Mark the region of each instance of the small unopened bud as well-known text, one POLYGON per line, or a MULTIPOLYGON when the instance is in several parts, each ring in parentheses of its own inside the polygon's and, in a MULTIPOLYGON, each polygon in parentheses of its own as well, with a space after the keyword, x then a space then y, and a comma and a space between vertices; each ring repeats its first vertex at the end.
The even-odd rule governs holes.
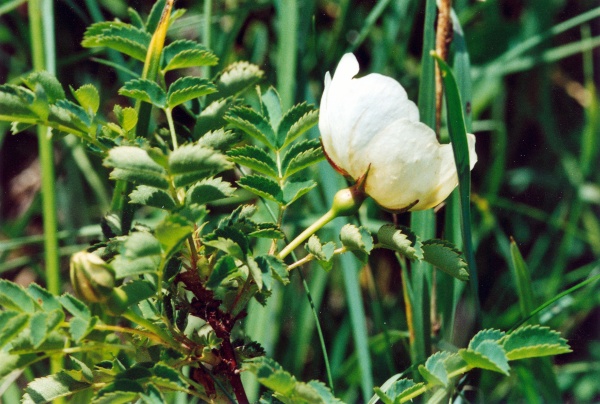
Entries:
POLYGON ((71 257, 70 268, 70 274, 72 285, 77 295, 88 302, 96 303, 103 302, 110 298, 113 293, 115 282, 115 273, 112 267, 101 258, 94 254, 83 251, 75 254, 71 257))
POLYGON ((364 180, 365 176, 363 176, 351 187, 343 189, 337 192, 334 197, 331 210, 335 213, 335 216, 347 216, 355 214, 363 203, 367 196, 364 190, 364 180))

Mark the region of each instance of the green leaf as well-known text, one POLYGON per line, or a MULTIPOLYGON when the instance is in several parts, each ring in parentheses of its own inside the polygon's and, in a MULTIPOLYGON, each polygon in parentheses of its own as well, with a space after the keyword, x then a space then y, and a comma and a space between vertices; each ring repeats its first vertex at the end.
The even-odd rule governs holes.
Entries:
POLYGON ((473 337, 469 343, 468 348, 470 349, 477 350, 478 346, 485 341, 493 341, 497 342, 501 340, 501 338, 506 334, 502 331, 493 329, 486 329, 480 331, 473 337))
POLYGON ((7 121, 12 121, 20 119, 31 119, 36 117, 29 107, 33 101, 34 95, 30 90, 24 88, 11 85, 0 85, 0 120, 7 121))
POLYGON ((0 314, 0 349, 10 342, 29 324, 30 318, 29 314, 22 313, 15 311, 2 311, 0 314))
POLYGON ((491 340, 485 340, 478 344, 476 349, 461 349, 458 353, 467 364, 472 367, 490 370, 501 373, 505 375, 509 374, 510 367, 504 350, 498 342, 491 340))
POLYGON ((225 68, 220 75, 217 82, 218 92, 217 96, 220 98, 224 98, 236 95, 261 80, 265 73, 257 66, 244 61, 240 61, 232 64, 225 68))
POLYGON ((225 255, 220 258, 216 263, 212 272, 206 284, 206 287, 213 290, 217 288, 223 281, 233 274, 237 273, 238 269, 233 256, 229 255, 225 255))
POLYGON ((1 279, 0 282, 0 305, 10 310, 14 310, 21 312, 33 313, 39 306, 25 290, 21 286, 9 281, 1 279))
MULTIPOLYGON (((210 95, 207 98, 207 105, 201 112, 197 118, 194 130, 194 137, 201 137, 211 131, 215 132, 224 131, 223 127, 226 125, 224 118, 226 111, 229 109, 232 98, 220 99, 213 102, 210 95)), ((241 134, 235 133, 240 139, 242 138, 241 134)), ((224 150, 219 147, 215 147, 213 148, 224 150)))
POLYGON ((170 85, 167 95, 168 99, 168 107, 173 108, 190 100, 198 98, 217 91, 213 83, 205 79, 188 76, 186 77, 182 77, 178 79, 170 85))
POLYGON ((86 304, 81 301, 73 296, 69 294, 64 294, 59 298, 60 302, 65 309, 75 317, 83 319, 88 320, 92 318, 91 313, 89 309, 86 304))
POLYGON ((423 255, 423 259, 439 269, 456 278, 463 281, 467 281, 469 279, 469 275, 467 271, 467 264, 461 256, 462 253, 451 243, 449 241, 436 239, 433 239, 422 242, 423 255))
POLYGON ((249 175, 243 177, 237 182, 239 186, 253 193, 282 205, 284 204, 283 196, 283 192, 276 182, 268 178, 257 175, 249 175))
POLYGON ((127 301, 130 306, 134 305, 155 295, 156 291, 155 287, 153 283, 147 280, 139 279, 134 280, 126 283, 120 287, 127 295, 127 301))
POLYGON ((156 107, 163 108, 167 107, 167 95, 163 89, 155 82, 147 79, 140 78, 127 81, 119 90, 119 94, 155 105, 156 107))
POLYGON ((170 70, 201 66, 212 66, 218 64, 218 57, 208 49, 195 41, 187 40, 177 40, 163 48, 163 73, 170 70))
POLYGON ((277 129, 277 144, 279 148, 285 147, 315 125, 318 123, 318 110, 315 110, 313 106, 305 103, 294 105, 283 117, 277 129))
POLYGON ((62 307, 58 298, 37 284, 31 283, 27 289, 27 293, 41 306, 43 310, 48 311, 58 310, 62 310, 62 307))
POLYGON ((321 244, 320 240, 317 236, 313 234, 308 240, 305 246, 306 250, 315 257, 320 265, 327 271, 331 269, 333 265, 332 258, 333 260, 334 253, 336 246, 333 242, 328 242, 325 244, 321 244))
POLYGON ((292 146, 286 153, 282 160, 282 170, 284 173, 284 178, 292 175, 312 165, 325 159, 319 139, 311 139, 298 142, 292 145, 292 146))
POLYGON ((49 312, 38 312, 31 316, 30 325, 30 339, 34 348, 39 348, 49 335, 49 334, 58 329, 61 323, 65 318, 64 312, 61 310, 56 310, 49 312))
POLYGON ((422 383, 416 383, 412 380, 408 379, 400 379, 391 385, 390 388, 385 391, 386 396, 388 396, 395 403, 399 403, 404 398, 418 390, 425 385, 422 383))
POLYGON ((531 279, 526 263, 523 258, 515 241, 511 238, 510 247, 510 251, 513 274, 514 275, 517 288, 517 293, 522 317, 525 318, 535 309, 534 298, 531 279))
POLYGON ((127 238, 122 247, 121 254, 116 257, 111 263, 115 271, 116 278, 120 279, 145 273, 155 273, 161 260, 161 244, 156 238, 149 233, 145 232, 134 232, 127 238))
POLYGON ((144 185, 140 185, 129 195, 131 203, 134 203, 158 208, 166 210, 172 210, 176 207, 176 203, 169 193, 167 191, 157 188, 144 185))
POLYGON ((73 318, 69 321, 71 337, 77 342, 79 342, 92 331, 98 319, 97 317, 92 317, 89 308, 82 302, 71 295, 65 294, 60 297, 61 303, 66 310, 73 315, 73 318))
POLYGON ((134 108, 130 107, 123 108, 117 104, 114 108, 113 111, 117 119, 120 126, 127 132, 133 130, 137 124, 138 118, 137 113, 134 108))
POLYGON ((229 159, 235 163, 245 166, 253 170, 276 179, 278 176, 277 169, 277 165, 273 158, 262 149, 256 146, 250 145, 246 145, 246 146, 234 148, 226 152, 229 159))
POLYGON ((191 187, 186 193, 185 199, 187 205, 194 204, 203 205, 221 199, 230 197, 235 192, 235 188, 232 187, 230 183, 224 181, 220 178, 210 178, 201 181, 191 187))
POLYGON ((179 245, 190 235, 191 235, 194 229, 192 223, 183 217, 177 214, 171 214, 164 219, 155 229, 155 237, 159 241, 163 251, 163 256, 165 261, 169 259, 179 245))
POLYGON ((369 231, 363 227, 358 227, 352 224, 346 224, 341 228, 340 239, 343 246, 350 251, 364 264, 366 264, 368 260, 369 254, 373 247, 373 240, 369 231))
POLYGON ((410 228, 403 226, 397 226, 397 228, 393 225, 384 225, 379 230, 377 235, 378 243, 381 247, 393 250, 401 254, 412 261, 423 259, 423 253, 422 244, 417 236, 410 228))
POLYGON ((508 360, 514 360, 567 353, 572 351, 567 343, 567 341, 561 337, 559 333, 549 328, 535 325, 536 326, 526 326, 518 329, 511 333, 506 335, 500 342, 504 348, 507 354, 508 360))
POLYGON ((268 269, 275 277, 280 282, 285 285, 289 283, 289 278, 288 274, 287 265, 281 260, 275 256, 271 255, 262 255, 264 256, 259 256, 255 259, 259 266, 262 268, 268 269))
POLYGON ((315 181, 311 180, 306 181, 289 181, 285 183, 282 190, 283 192, 283 200, 286 206, 290 205, 305 194, 307 193, 318 185, 315 181))
POLYGON ((63 99, 57 101, 56 104, 50 106, 49 113, 47 118, 50 126, 54 124, 61 125, 74 129, 76 134, 78 131, 86 133, 90 130, 91 119, 87 112, 80 106, 68 100, 63 99))
POLYGON ((123 22, 115 21, 109 21, 96 23, 88 27, 85 33, 82 43, 82 47, 107 47, 118 51, 143 62, 145 61, 148 48, 151 38, 150 34, 123 22))
POLYGON ((276 224, 272 223, 264 222, 266 223, 258 223, 256 229, 256 230, 249 232, 248 236, 260 238, 279 239, 283 239, 284 235, 276 224))
POLYGON ((272 278, 270 268, 266 263, 267 262, 261 261, 264 265, 260 265, 252 256, 247 256, 245 261, 251 275, 258 288, 259 291, 266 290, 271 290, 272 282, 272 278))
POLYGON ((231 256, 241 260, 245 260, 245 253, 241 246, 233 240, 227 238, 221 237, 211 240, 205 240, 204 244, 222 251, 230 255, 231 256))
POLYGON ((252 109, 247 107, 238 106, 230 109, 226 114, 224 118, 231 126, 241 130, 250 136, 275 151, 275 134, 271 125, 265 118, 252 109))
POLYGON ((260 94, 260 90, 257 86, 257 91, 259 95, 261 103, 261 111, 263 116, 267 117, 270 122, 272 127, 275 128, 278 126, 282 116, 281 103, 280 97, 275 88, 271 86, 264 93, 260 94))
POLYGON ((110 175, 111 178, 133 182, 138 184, 151 186, 163 189, 169 189, 169 183, 167 178, 165 169, 158 164, 149 156, 147 151, 138 147, 128 146, 120 146, 110 150, 107 157, 104 161, 105 166, 114 168, 110 175))
POLYGON ((158 27, 164 8, 166 4, 166 0, 157 0, 153 5, 146 21, 145 30, 150 33, 154 33, 158 27))
POLYGON ((230 169, 233 165, 227 160, 225 156, 211 149, 195 144, 189 144, 178 148, 169 155, 169 165, 171 173, 174 174, 174 184, 178 187, 182 187, 206 178, 220 172, 230 169))
POLYGON ((230 149, 234 145, 240 142, 242 138, 241 135, 236 132, 231 131, 227 131, 221 128, 216 130, 207 132, 198 140, 197 144, 204 147, 207 147, 224 152, 230 149))
POLYGON ((100 103, 100 99, 98 91, 94 85, 90 84, 84 84, 76 90, 72 90, 73 95, 81 106, 90 116, 94 116, 97 112, 99 108, 100 103))
POLYGON ((444 362, 451 354, 445 351, 441 351, 434 354, 428 358, 424 366, 419 364, 418 370, 427 382, 432 385, 439 385, 447 387, 449 382, 448 375, 444 362))
POLYGON ((37 85, 40 85, 50 104, 52 104, 66 97, 63 87, 55 76, 46 71, 39 71, 29 74, 23 81, 28 87, 35 92, 37 85))
POLYGON ((77 381, 70 376, 66 372, 62 371, 53 375, 36 379, 29 383, 25 389, 25 393, 22 398, 21 404, 31 404, 46 403, 61 397, 69 396, 79 391, 89 388, 91 384, 77 381))

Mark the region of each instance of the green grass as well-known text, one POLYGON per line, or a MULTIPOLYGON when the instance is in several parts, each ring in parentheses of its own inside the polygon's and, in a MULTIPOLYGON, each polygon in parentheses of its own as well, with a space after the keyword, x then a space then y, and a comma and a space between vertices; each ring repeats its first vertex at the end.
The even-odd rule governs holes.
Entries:
MULTIPOLYGON (((595 381, 600 374, 597 319, 600 303, 598 284, 600 249, 600 177, 598 166, 600 111, 597 94, 600 35, 596 25, 600 10, 592 1, 526 3, 516 8, 498 0, 479 1, 454 1, 464 37, 455 36, 451 62, 464 106, 468 101, 466 128, 477 135, 478 161, 471 180, 471 236, 463 243, 466 195, 453 194, 442 210, 398 215, 398 223, 412 226, 418 234, 447 238, 468 251, 475 289, 421 264, 403 267, 393 254, 374 252, 366 272, 353 257, 344 256, 328 274, 315 264, 302 269, 322 331, 335 395, 352 403, 371 399, 374 386, 420 362, 439 347, 462 347, 481 326, 508 330, 526 319, 559 329, 575 351, 550 361, 520 366, 508 379, 483 371, 477 390, 493 401, 540 400, 540 391, 556 392, 565 400, 582 402, 600 399, 595 381), (403 270, 410 294, 415 338, 410 346, 402 281, 403 270), (431 306, 436 310, 432 326, 431 306)), ((333 71, 341 56, 350 49, 359 57, 362 71, 392 75, 404 85, 411 99, 418 102, 422 121, 434 127, 433 60, 423 49, 432 48, 435 1, 409 2, 380 0, 376 2, 328 1, 193 2, 180 0, 178 7, 186 7, 185 34, 208 41, 221 59, 218 65, 202 72, 209 76, 234 60, 251 60, 267 71, 262 86, 275 85, 285 108, 299 101, 319 103, 325 71, 333 71)), ((40 147, 43 194, 56 197, 56 230, 53 226, 47 198, 34 198, 30 205, 23 197, 11 197, 12 181, 36 156, 36 150, 27 150, 18 139, 35 136, 35 130, 12 137, 7 125, 0 126, 1 167, 0 274, 11 281, 32 272, 38 281, 58 291, 69 287, 66 255, 80 249, 95 236, 99 219, 109 208, 113 185, 99 159, 68 138, 40 147), (45 241, 49 256, 43 257, 40 241, 45 241), (41 234, 41 219, 49 234, 41 234), (58 158, 53 164, 52 145, 58 158)), ((78 46, 86 25, 105 16, 127 19, 127 1, 88 1, 67 8, 62 1, 38 17, 45 22, 35 26, 36 13, 26 14, 23 1, 10 1, 0 7, 0 83, 15 82, 33 69, 50 68, 55 54, 57 76, 66 87, 91 82, 97 85, 106 104, 118 101, 110 98, 139 66, 115 53, 93 53, 104 62, 91 61, 89 51, 78 46)), ((299 275, 294 274, 290 285, 275 292, 266 308, 252 304, 243 331, 258 339, 275 359, 301 380, 317 379, 330 384, 314 313, 299 275)), ((285 233, 291 239, 327 209, 334 193, 346 184, 324 161, 312 174, 320 184, 286 215, 285 233)), ((353 221, 371 229, 395 219, 368 200, 353 221)), ((321 239, 335 239, 345 219, 338 219, 320 232, 321 239)), ((258 384, 247 381, 250 396, 258 394, 258 384)), ((7 402, 17 394, 10 388, 1 392, 7 402)), ((40 376, 45 370, 38 366, 24 377, 40 376)), ((184 32, 172 28, 168 35, 177 39, 184 32)), ((145 4, 139 12, 146 15, 151 7, 145 4)), ((110 119, 110 108, 101 112, 110 119)), ((309 136, 319 137, 316 127, 309 136)), ((142 210, 138 219, 151 214, 142 210)))

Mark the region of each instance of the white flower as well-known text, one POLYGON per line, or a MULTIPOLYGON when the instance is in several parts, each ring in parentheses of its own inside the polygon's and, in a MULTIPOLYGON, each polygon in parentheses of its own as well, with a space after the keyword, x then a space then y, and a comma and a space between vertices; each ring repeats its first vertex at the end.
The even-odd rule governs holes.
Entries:
MULTIPOLYGON (((419 113, 415 104, 407 98, 407 93, 395 79, 378 74, 372 74, 356 79, 352 78, 359 72, 359 65, 354 55, 348 52, 341 60, 332 79, 328 71, 325 77, 325 88, 321 100, 319 124, 324 150, 329 160, 338 171, 356 180, 368 172, 364 191, 382 207, 390 211, 421 210, 434 207, 446 199, 458 183, 456 168, 451 145, 439 143, 433 130, 419 121, 419 113)), ((469 133, 468 138, 471 170, 477 160, 475 149, 475 137, 469 133)))

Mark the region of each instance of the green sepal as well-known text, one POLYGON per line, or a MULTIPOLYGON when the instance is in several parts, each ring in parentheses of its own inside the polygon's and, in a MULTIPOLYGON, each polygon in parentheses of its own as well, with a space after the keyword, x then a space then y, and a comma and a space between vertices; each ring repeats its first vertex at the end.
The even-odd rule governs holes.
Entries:
POLYGON ((273 158, 269 154, 259 147, 251 145, 247 145, 235 148, 228 151, 227 155, 231 161, 273 178, 277 178, 277 165, 273 158))
POLYGON ((216 87, 210 81, 198 77, 186 76, 178 79, 169 86, 167 95, 169 108, 173 108, 188 101, 216 92, 216 87))
POLYGON ((218 57, 208 49, 195 41, 185 40, 177 40, 171 43, 163 49, 163 72, 177 69, 201 66, 212 66, 218 64, 218 57))
POLYGON ((167 95, 163 89, 155 82, 147 79, 140 78, 127 81, 119 90, 119 94, 152 104, 159 108, 165 108, 167 105, 167 95))
POLYGON ((460 280, 466 281, 470 278, 467 270, 467 263, 462 257, 462 253, 458 250, 454 244, 446 240, 434 239, 427 240, 422 243, 423 255, 423 259, 444 272, 460 280))

